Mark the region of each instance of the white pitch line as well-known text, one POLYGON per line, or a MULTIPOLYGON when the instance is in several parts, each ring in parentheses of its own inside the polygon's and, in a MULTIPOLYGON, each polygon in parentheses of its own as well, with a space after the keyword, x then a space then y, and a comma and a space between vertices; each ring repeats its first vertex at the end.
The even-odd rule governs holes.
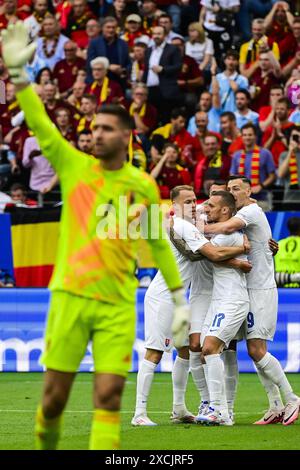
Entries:
MULTIPOLYGON (((36 413, 36 410, 25 410, 15 409, 17 410, 9 409, 0 409, 0 413, 33 413, 31 414, 36 413)), ((89 414, 93 413, 93 410, 89 411, 90 410, 67 410, 63 413, 82 414, 89 414)), ((267 410, 263 410, 261 411, 255 411, 250 413, 246 412, 238 412, 234 414, 236 415, 251 415, 261 413, 263 413, 267 410)), ((148 413, 153 414, 168 414, 172 415, 170 411, 151 411, 148 413)), ((133 414, 135 410, 126 411, 128 410, 123 410, 122 409, 121 414, 133 414)))

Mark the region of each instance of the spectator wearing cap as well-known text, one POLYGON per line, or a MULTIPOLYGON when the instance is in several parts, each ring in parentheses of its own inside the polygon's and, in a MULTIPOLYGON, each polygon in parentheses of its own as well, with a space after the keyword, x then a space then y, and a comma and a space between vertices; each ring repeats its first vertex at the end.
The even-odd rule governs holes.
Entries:
POLYGON ((88 76, 87 80, 90 84, 93 80, 92 73, 90 64, 93 59, 97 57, 107 57, 109 64, 109 71, 108 76, 113 80, 118 81, 121 85, 125 87, 126 83, 127 70, 130 68, 130 61, 127 43, 117 36, 117 22, 115 18, 111 17, 107 17, 103 19, 102 28, 102 34, 98 38, 92 39, 89 45, 87 57, 88 76))
POLYGON ((33 5, 33 13, 23 21, 29 31, 30 38, 33 40, 37 37, 41 29, 42 22, 48 10, 48 1, 46 0, 34 0, 33 5))
POLYGON ((225 64, 225 71, 216 75, 213 70, 212 77, 212 83, 211 90, 214 88, 219 90, 218 95, 214 96, 219 99, 215 101, 214 106, 218 108, 223 112, 227 111, 236 112, 235 93, 240 89, 248 89, 248 80, 238 72, 238 52, 234 50, 227 50, 224 62, 225 64))
POLYGON ((242 44, 240 51, 239 60, 240 70, 241 74, 248 78, 252 75, 259 65, 259 56, 261 48, 266 48, 266 46, 271 49, 276 59, 279 60, 280 56, 279 48, 277 43, 270 38, 265 35, 264 19, 257 18, 252 21, 252 38, 247 42, 242 44))
POLYGON ((56 64, 53 71, 53 77, 57 80, 58 88, 60 93, 66 93, 66 94, 70 92, 75 81, 77 76, 78 70, 85 68, 85 61, 81 58, 77 57, 77 44, 72 41, 67 41, 64 45, 65 59, 63 59, 56 64))
POLYGON ((72 8, 68 17, 67 25, 65 31, 66 35, 73 41, 77 44, 79 48, 84 49, 87 47, 89 40, 86 30, 86 24, 91 18, 95 18, 94 14, 91 11, 87 3, 87 0, 73 0, 72 4, 72 8))
POLYGON ((144 33, 150 36, 152 35, 153 28, 157 26, 158 26, 158 19, 163 12, 163 11, 157 8, 157 3, 153 0, 144 0, 142 4, 141 15, 142 13, 143 21, 143 29, 144 33))
POLYGON ((172 38, 172 44, 178 47, 179 50, 182 57, 182 67, 178 77, 177 83, 184 97, 184 104, 187 109, 189 116, 191 116, 195 109, 201 88, 204 84, 204 80, 202 72, 199 69, 198 65, 195 60, 191 57, 185 54, 185 45, 184 38, 178 35, 172 38))
POLYGON ((236 109, 235 113, 236 123, 237 127, 240 129, 249 122, 252 122, 257 128, 258 126, 259 114, 254 111, 252 111, 249 107, 251 99, 251 96, 248 90, 240 89, 235 92, 235 97, 236 109))
POLYGON ((124 34, 121 35, 121 39, 122 39, 127 43, 130 50, 132 50, 135 43, 139 38, 143 36, 142 25, 142 20, 140 16, 136 14, 132 14, 128 16, 127 16, 125 24, 125 30, 124 34))
POLYGON ((214 49, 212 40, 205 36, 205 32, 202 25, 198 22, 194 22, 189 25, 188 29, 188 33, 189 39, 186 43, 185 51, 187 55, 193 58, 197 63, 201 71, 205 70, 208 65, 210 65, 212 57, 214 56, 214 49))
POLYGON ((65 58, 64 45, 70 39, 65 36, 59 32, 59 27, 56 18, 51 15, 47 13, 42 23, 41 36, 37 40, 37 55, 45 61, 47 67, 53 70, 56 63, 65 58))
POLYGON ((129 113, 133 118, 135 122, 135 127, 138 133, 147 135, 154 130, 157 124, 157 111, 152 105, 148 103, 148 89, 144 83, 136 83, 133 87, 132 96, 132 100, 131 105, 127 106, 129 113))
POLYGON ((94 95, 97 99, 97 106, 100 107, 104 104, 120 104, 124 99, 123 91, 119 83, 112 80, 108 78, 107 73, 109 69, 109 60, 105 57, 97 57, 91 61, 92 74, 93 78, 93 82, 87 86, 86 92, 94 95))
POLYGON ((168 123, 171 110, 177 105, 182 103, 182 98, 177 81, 182 65, 182 59, 177 47, 166 43, 166 33, 163 27, 158 26, 153 29, 153 33, 152 37, 154 42, 154 46, 149 48, 146 53, 145 62, 145 69, 143 79, 149 89, 149 101, 158 111, 158 119, 163 123, 168 123))

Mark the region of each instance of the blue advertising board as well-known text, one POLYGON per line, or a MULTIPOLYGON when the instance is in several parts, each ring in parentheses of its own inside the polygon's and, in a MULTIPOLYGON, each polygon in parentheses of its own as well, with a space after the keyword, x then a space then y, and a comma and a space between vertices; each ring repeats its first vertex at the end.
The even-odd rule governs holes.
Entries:
MULTIPOLYGON (((43 367, 39 363, 39 359, 44 346, 43 335, 50 292, 46 289, 0 289, 0 371, 28 371, 33 372, 42 371, 43 367)), ((270 342, 269 351, 276 356, 286 372, 300 372, 300 289, 279 289, 279 309, 277 329, 274 342, 270 342)), ((132 371, 137 371, 138 367, 144 356, 144 313, 143 302, 146 289, 138 289, 136 301, 137 313, 136 338, 133 351, 132 371)), ((241 342, 238 347, 239 367, 241 372, 254 372, 254 367, 252 362, 247 355, 245 343, 241 342)), ((171 353, 165 353, 157 371, 171 371, 176 352, 171 353)), ((93 368, 90 345, 80 367, 80 371, 91 372, 93 368)))

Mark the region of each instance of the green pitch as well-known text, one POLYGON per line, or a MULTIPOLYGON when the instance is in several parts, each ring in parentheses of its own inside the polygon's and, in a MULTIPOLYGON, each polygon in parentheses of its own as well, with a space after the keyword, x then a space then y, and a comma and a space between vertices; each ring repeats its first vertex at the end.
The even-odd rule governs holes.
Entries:
MULTIPOLYGON (((296 424, 286 427, 279 424, 266 426, 254 426, 250 424, 261 417, 267 408, 267 401, 256 374, 241 374, 236 407, 236 424, 232 428, 224 427, 203 427, 199 425, 174 425, 169 420, 172 402, 171 374, 156 374, 149 403, 149 417, 160 425, 152 428, 135 428, 130 425, 135 401, 136 374, 129 374, 123 400, 122 413, 122 448, 130 450, 139 449, 159 450, 234 449, 281 449, 300 450, 300 418, 296 424)), ((42 386, 42 374, 22 373, 0 373, 0 413, 1 417, 0 438, 0 449, 33 449, 33 433, 35 409, 40 397, 42 386)), ((92 374, 78 374, 65 416, 63 435, 60 444, 60 449, 87 449, 92 409, 92 374)), ((195 413, 198 405, 198 395, 190 378, 186 400, 189 410, 195 413)), ((296 392, 300 395, 300 374, 290 374, 289 379, 296 392)))

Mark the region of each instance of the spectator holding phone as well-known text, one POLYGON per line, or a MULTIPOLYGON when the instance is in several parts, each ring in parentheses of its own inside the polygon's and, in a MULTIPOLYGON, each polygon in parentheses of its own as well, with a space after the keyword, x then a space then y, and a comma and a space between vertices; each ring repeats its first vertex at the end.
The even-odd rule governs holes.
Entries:
POLYGON ((282 179, 285 188, 283 202, 284 206, 284 210, 291 210, 299 208, 300 198, 300 191, 299 187, 300 175, 300 129, 295 126, 290 135, 289 146, 288 151, 284 152, 280 155, 278 172, 278 176, 282 179))

